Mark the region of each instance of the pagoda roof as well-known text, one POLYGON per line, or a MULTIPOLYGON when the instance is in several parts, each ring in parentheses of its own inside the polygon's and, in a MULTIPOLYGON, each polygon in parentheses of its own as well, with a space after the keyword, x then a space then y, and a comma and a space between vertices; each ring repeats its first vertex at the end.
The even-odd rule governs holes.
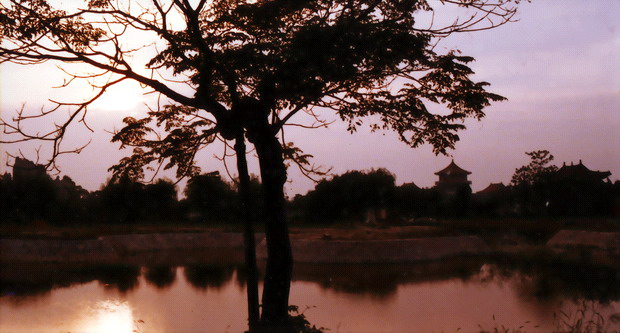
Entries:
POLYGON ((413 182, 408 182, 410 183, 405 183, 400 186, 402 188, 407 188, 420 189, 419 186, 418 186, 413 182))
POLYGON ((444 175, 460 174, 464 174, 468 175, 472 173, 471 172, 463 169, 460 167, 452 160, 450 164, 442 170, 435 172, 435 175, 446 174, 444 175))
POLYGON ((566 178, 592 179, 602 180, 609 177, 612 173, 609 171, 593 171, 587 168, 580 159, 579 164, 575 165, 571 163, 572 164, 567 166, 565 162, 562 167, 556 172, 556 176, 566 178))
POLYGON ((492 183, 484 189, 478 192, 479 193, 495 193, 500 192, 506 190, 506 186, 502 183, 501 182, 499 183, 492 183))

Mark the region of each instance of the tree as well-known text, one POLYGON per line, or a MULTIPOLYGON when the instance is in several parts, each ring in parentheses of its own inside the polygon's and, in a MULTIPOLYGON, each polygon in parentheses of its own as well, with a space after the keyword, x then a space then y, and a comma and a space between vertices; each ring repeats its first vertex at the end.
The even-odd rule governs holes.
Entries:
POLYGON ((144 220, 147 210, 145 203, 145 185, 132 180, 127 177, 123 177, 116 179, 112 179, 99 190, 95 194, 100 218, 103 217, 107 223, 118 224, 130 224, 137 223, 144 220))
POLYGON ((83 7, 69 11, 54 9, 46 0, 8 0, 0 12, 0 61, 33 64, 49 60, 84 63, 99 71, 89 75, 71 73, 67 85, 77 79, 107 77, 103 84, 95 85, 96 94, 84 102, 61 103, 41 116, 48 115, 63 106, 74 107, 69 117, 47 133, 27 132, 21 123, 31 117, 22 110, 14 122, 2 122, 6 133, 19 137, 10 142, 38 139, 52 142, 52 159, 65 151, 61 144, 70 124, 84 120, 89 104, 113 85, 124 80, 134 80, 162 95, 167 101, 149 112, 145 119, 125 118, 126 126, 112 138, 123 147, 134 147, 133 154, 111 169, 116 173, 139 177, 150 164, 177 169, 178 177, 197 174, 194 158, 199 150, 218 139, 235 142, 237 156, 245 158, 245 139, 254 146, 259 162, 264 197, 265 221, 268 255, 263 293, 261 323, 272 331, 286 330, 292 260, 285 211, 284 185, 287 178, 285 159, 293 160, 306 172, 317 171, 309 163, 308 156, 284 140, 283 129, 302 113, 315 117, 319 109, 333 110, 354 132, 367 118, 373 130, 395 130, 402 141, 415 147, 428 141, 437 154, 453 148, 466 118, 482 119, 485 106, 505 98, 485 91, 488 83, 471 81, 472 70, 468 66, 474 59, 452 50, 440 55, 434 47, 439 40, 453 33, 477 31, 496 27, 510 21, 516 11, 512 0, 445 0, 437 3, 424 0, 194 0, 153 0, 142 3, 101 0, 85 1, 83 7), (442 27, 415 18, 436 13, 442 6, 459 6, 467 16, 442 27), (124 43, 126 36, 140 33, 149 41, 149 60, 141 64, 134 55, 146 49, 124 43), (426 108, 428 103, 441 104, 445 109, 437 113, 426 108))
POLYGON ((352 220, 363 221, 369 210, 385 209, 388 203, 392 200, 395 187, 395 176, 385 169, 378 169, 364 172, 356 171, 350 171, 341 175, 334 176, 330 179, 324 179, 317 184, 314 190, 310 191, 305 197, 298 198, 308 220, 314 222, 330 222, 346 220, 352 220))
POLYGON ((235 220, 236 206, 237 197, 230 184, 221 179, 218 173, 208 173, 194 176, 189 180, 185 190, 186 199, 190 210, 199 214, 202 220, 206 221, 215 222, 230 221, 235 220))
POLYGON ((176 187, 172 181, 163 179, 160 179, 152 184, 147 184, 144 188, 145 219, 150 221, 169 222, 176 218, 178 201, 177 200, 177 192, 176 187))
POLYGON ((511 181, 511 185, 515 186, 526 185, 532 185, 543 180, 546 177, 558 170, 557 166, 548 164, 555 158, 548 150, 538 150, 538 151, 526 152, 526 155, 530 156, 531 162, 527 165, 525 165, 517 169, 513 175, 511 181))
POLYGON ((548 150, 540 150, 525 153, 531 158, 530 163, 519 168, 514 173, 510 184, 513 188, 517 199, 523 213, 539 215, 547 211, 549 200, 549 195, 551 176, 558 170, 557 166, 548 164, 555 158, 548 150))

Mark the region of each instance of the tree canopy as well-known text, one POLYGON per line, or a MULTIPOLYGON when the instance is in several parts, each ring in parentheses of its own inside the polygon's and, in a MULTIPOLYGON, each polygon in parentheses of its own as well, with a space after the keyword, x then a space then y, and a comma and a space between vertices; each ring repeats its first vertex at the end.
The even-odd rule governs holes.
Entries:
POLYGON ((547 150, 536 150, 538 151, 526 152, 526 155, 530 156, 531 160, 529 164, 516 169, 511 180, 511 185, 515 186, 534 185, 558 170, 557 166, 548 164, 554 160, 554 156, 547 150))
POLYGON ((436 153, 444 153, 455 144, 467 118, 481 119, 487 105, 504 97, 486 91, 488 83, 472 81, 473 70, 468 66, 474 59, 455 50, 437 52, 437 41, 453 33, 490 29, 509 22, 516 13, 515 0, 444 0, 437 2, 418 0, 152 0, 137 1, 89 0, 72 9, 55 9, 52 0, 6 0, 0 8, 0 62, 35 64, 49 60, 90 65, 95 72, 70 73, 64 87, 79 79, 91 80, 96 93, 85 101, 57 103, 52 109, 33 115, 22 109, 13 121, 0 121, 9 142, 40 140, 52 142, 53 149, 49 165, 53 167, 55 157, 71 150, 61 145, 70 125, 77 122, 85 123, 88 106, 111 86, 125 80, 134 80, 162 97, 144 118, 125 117, 125 126, 111 139, 125 147, 134 147, 133 153, 111 168, 115 175, 135 179, 143 177, 145 171, 176 168, 178 177, 197 175, 200 171, 195 164, 196 153, 216 140, 234 141, 240 175, 247 179, 245 140, 253 144, 260 164, 268 255, 263 293, 262 322, 269 332, 288 332, 288 297, 292 272, 292 258, 285 211, 284 185, 287 179, 286 159, 295 161, 305 173, 318 171, 309 163, 309 156, 284 139, 284 127, 304 113, 320 125, 325 125, 317 115, 320 110, 333 110, 354 132, 366 119, 373 130, 394 130, 403 142, 415 147, 428 141, 436 153), (34 117, 45 117, 65 106, 72 107, 69 116, 48 132, 28 131, 23 122, 34 117), (462 10, 447 24, 435 24, 435 14, 448 5, 462 10), (431 103, 441 105, 441 111, 430 110, 431 103), (145 41, 141 46, 130 40, 145 41))
POLYGON ((169 99, 153 109, 145 119, 124 118, 126 126, 113 138, 125 146, 135 146, 134 154, 121 162, 112 170, 142 176, 142 168, 154 162, 177 168, 179 176, 199 173, 194 166, 195 153, 219 136, 232 140, 239 126, 244 127, 251 139, 261 117, 269 117, 269 132, 276 133, 298 113, 314 115, 317 108, 331 109, 354 130, 362 124, 362 118, 367 117, 373 129, 395 130, 402 140, 414 147, 429 141, 437 154, 453 147, 465 118, 482 118, 484 106, 504 98, 484 90, 488 83, 471 81, 472 71, 468 65, 475 59, 453 50, 440 55, 434 47, 437 40, 453 33, 492 28, 510 20, 517 9, 507 0, 493 2, 464 0, 442 1, 440 5, 422 0, 392 1, 359 0, 257 1, 235 0, 191 1, 147 1, 140 3, 100 0, 87 1, 73 11, 54 9, 50 0, 10 0, 0 11, 0 30, 2 34, 0 62, 36 63, 49 60, 86 63, 99 70, 91 75, 73 73, 69 79, 105 77, 104 83, 96 85, 97 93, 85 102, 58 103, 57 108, 68 104, 75 109, 67 120, 48 133, 28 133, 22 126, 2 121, 6 132, 19 135, 18 140, 39 138, 54 142, 54 155, 62 152, 61 142, 69 124, 84 118, 88 104, 112 85, 132 78, 169 99), (449 5, 464 7, 468 16, 441 27, 416 19, 422 13, 431 13, 449 5), (126 39, 140 35, 155 43, 130 47, 126 39), (431 112, 427 103, 442 104, 445 112, 431 112), (148 47, 149 59, 139 62, 135 56, 148 47))
POLYGON ((395 176, 385 169, 362 171, 350 171, 341 175, 334 176, 330 179, 320 181, 315 188, 304 197, 298 197, 306 211, 306 219, 316 222, 323 223, 346 219, 359 220, 363 218, 369 209, 379 209, 386 208, 393 197, 395 176))

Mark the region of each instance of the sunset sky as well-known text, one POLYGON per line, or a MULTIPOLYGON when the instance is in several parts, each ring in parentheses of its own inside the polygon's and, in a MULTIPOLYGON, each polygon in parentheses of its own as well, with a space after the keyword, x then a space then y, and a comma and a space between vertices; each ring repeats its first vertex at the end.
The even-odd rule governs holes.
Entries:
MULTIPOLYGON (((468 121, 468 129, 460 133, 461 139, 449 156, 435 156, 428 145, 413 149, 398 141, 394 133, 371 133, 365 129, 349 135, 346 125, 337 121, 326 129, 307 130, 290 128, 286 133, 286 139, 294 142, 306 152, 314 155, 314 163, 332 168, 332 173, 338 174, 351 170, 385 167, 396 175, 398 184, 413 182, 422 187, 431 187, 436 179, 434 173, 447 165, 452 158, 463 168, 471 171, 472 189, 477 192, 492 182, 508 183, 515 169, 528 163, 527 151, 546 149, 554 155, 556 165, 581 161, 591 169, 612 172, 611 181, 620 180, 620 54, 620 1, 610 0, 583 1, 579 0, 562 1, 535 0, 521 3, 518 21, 493 30, 453 36, 439 44, 439 48, 457 48, 476 59, 472 66, 476 73, 475 79, 492 83, 489 90, 507 97, 508 101, 494 104, 486 110, 487 116, 480 122, 468 121)), ((77 128, 67 139, 66 144, 78 146, 91 140, 91 144, 81 155, 66 155, 59 160, 61 171, 89 190, 95 190, 109 178, 108 167, 131 152, 118 150, 118 145, 110 143, 111 131, 120 128, 120 120, 127 115, 139 115, 144 109, 142 103, 149 101, 150 96, 142 96, 137 85, 128 83, 114 89, 92 106, 88 120, 95 133, 89 133, 77 128)), ((61 90, 51 88, 63 83, 62 73, 52 62, 36 66, 0 65, 0 110, 3 118, 9 118, 24 102, 27 110, 38 111, 50 98, 67 100, 85 92, 78 90, 61 90)), ((289 195, 304 193, 314 185, 291 166, 287 190, 289 195)), ((25 156, 35 160, 36 154, 31 144, 1 146, 0 173, 7 171, 5 151, 17 154, 20 149, 25 156)), ((203 171, 223 170, 222 162, 212 158, 213 154, 222 154, 219 146, 198 156, 203 171)), ((325 112, 322 116, 328 120, 337 120, 332 113, 325 112)), ((229 159, 229 165, 234 174, 234 159, 229 159)), ((258 173, 255 161, 252 171, 258 173)), ((163 174, 171 179, 174 174, 163 174)))

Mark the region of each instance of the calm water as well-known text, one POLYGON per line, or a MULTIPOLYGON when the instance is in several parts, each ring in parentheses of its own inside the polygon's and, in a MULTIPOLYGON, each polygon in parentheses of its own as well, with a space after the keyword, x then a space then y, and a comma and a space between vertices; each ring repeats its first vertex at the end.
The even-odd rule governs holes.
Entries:
MULTIPOLYGON (((522 326, 527 332, 547 332, 556 327, 553 316, 574 316, 585 306, 588 313, 601 313, 609 330, 620 330, 620 318, 612 315, 620 312, 620 273, 614 268, 582 265, 576 266, 545 263, 522 263, 485 259, 462 259, 413 265, 296 265, 290 303, 300 306, 311 323, 328 328, 333 332, 468 332, 479 331, 479 325, 488 330, 503 326, 516 329, 522 326)), ((240 265, 197 263, 180 265, 148 265, 26 265, 4 264, 1 271, 0 332, 106 332, 129 333, 134 331, 155 333, 166 332, 242 332, 246 327, 245 278, 240 265)))

